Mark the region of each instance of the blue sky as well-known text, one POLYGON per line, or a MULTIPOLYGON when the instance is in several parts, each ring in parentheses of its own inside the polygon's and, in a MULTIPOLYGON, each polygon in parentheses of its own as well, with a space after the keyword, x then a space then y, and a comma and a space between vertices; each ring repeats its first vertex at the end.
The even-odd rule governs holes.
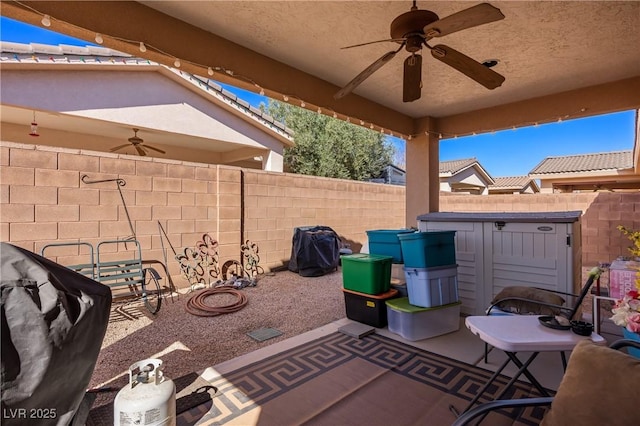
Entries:
MULTIPOLYGON (((553 123, 473 136, 442 140, 440 144, 440 161, 476 157, 484 168, 494 177, 525 175, 546 157, 626 150, 632 150, 635 136, 635 110, 581 119, 568 119, 559 123, 553 123)), ((0 40, 23 43, 65 44, 85 46, 90 43, 53 32, 43 28, 29 25, 0 16, 0 40)), ((268 102, 266 98, 255 93, 229 86, 225 86, 241 98, 255 106, 268 102)), ((395 138, 389 138, 399 151, 404 151, 404 142, 395 138)))

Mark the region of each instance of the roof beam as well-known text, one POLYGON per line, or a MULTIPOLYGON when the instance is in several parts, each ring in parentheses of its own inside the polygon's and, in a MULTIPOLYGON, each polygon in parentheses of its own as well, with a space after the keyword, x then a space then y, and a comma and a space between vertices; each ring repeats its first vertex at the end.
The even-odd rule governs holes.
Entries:
POLYGON ((209 66, 231 71, 233 75, 223 72, 216 72, 211 78, 218 81, 255 92, 262 88, 267 96, 281 100, 287 94, 290 103, 296 102, 299 107, 301 99, 315 111, 319 106, 325 114, 336 112, 340 118, 355 117, 380 128, 407 135, 412 134, 413 118, 353 94, 336 102, 333 98, 339 87, 175 18, 167 15, 134 1, 3 1, 1 14, 14 19, 40 26, 43 14, 51 15, 51 30, 81 39, 93 41, 96 33, 101 33, 104 46, 173 67, 176 58, 180 59, 182 70, 205 77, 209 66), (146 43, 147 52, 139 52, 139 41, 146 43))
POLYGON ((442 133, 443 138, 458 136, 470 135, 474 132, 483 133, 539 124, 584 117, 640 108, 640 76, 599 85, 583 88, 535 98, 461 114, 437 118, 431 117, 432 131, 442 133))

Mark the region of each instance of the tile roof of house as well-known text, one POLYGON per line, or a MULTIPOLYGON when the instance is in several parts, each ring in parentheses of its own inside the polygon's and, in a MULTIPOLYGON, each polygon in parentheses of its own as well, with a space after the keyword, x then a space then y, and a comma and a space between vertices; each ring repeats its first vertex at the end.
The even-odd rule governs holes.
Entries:
POLYGON ((454 174, 478 162, 477 158, 472 158, 455 160, 443 161, 439 162, 439 173, 449 173, 454 174))
POLYGON ((546 158, 530 171, 530 174, 543 174, 592 171, 603 170, 616 170, 633 168, 632 150, 627 151, 611 152, 566 156, 550 157, 546 158))
POLYGON ((494 178, 495 183, 489 186, 490 189, 511 189, 518 190, 523 189, 532 182, 531 178, 527 176, 514 176, 510 177, 498 177, 494 178))
POLYGON ((261 111, 222 87, 219 83, 209 79, 190 74, 181 70, 164 66, 143 58, 139 58, 113 49, 97 46, 75 46, 62 44, 56 45, 33 43, 29 44, 0 41, 0 63, 11 62, 29 63, 80 64, 89 64, 145 66, 153 65, 165 67, 185 79, 197 82, 199 87, 237 109, 244 114, 253 118, 263 125, 291 140, 293 135, 293 130, 289 128, 266 113, 261 111))

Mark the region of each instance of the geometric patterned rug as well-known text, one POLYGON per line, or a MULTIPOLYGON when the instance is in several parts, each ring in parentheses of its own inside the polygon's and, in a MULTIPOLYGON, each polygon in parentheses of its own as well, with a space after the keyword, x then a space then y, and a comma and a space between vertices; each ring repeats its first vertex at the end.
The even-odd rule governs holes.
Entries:
MULTIPOLYGON (((337 332, 262 360, 225 375, 211 382, 217 390, 215 396, 204 403, 178 414, 177 425, 246 425, 250 424, 273 425, 305 424, 314 425, 395 425, 413 424, 450 425, 456 416, 449 410, 450 404, 462 411, 493 373, 489 371, 404 344, 380 335, 374 334, 358 339, 337 332)), ((487 425, 538 425, 547 408, 535 408, 502 410, 491 414, 483 422, 487 425)), ((541 396, 528 383, 517 381, 503 399, 541 396)), ((494 398, 510 379, 501 375, 480 400, 485 402, 494 398)))

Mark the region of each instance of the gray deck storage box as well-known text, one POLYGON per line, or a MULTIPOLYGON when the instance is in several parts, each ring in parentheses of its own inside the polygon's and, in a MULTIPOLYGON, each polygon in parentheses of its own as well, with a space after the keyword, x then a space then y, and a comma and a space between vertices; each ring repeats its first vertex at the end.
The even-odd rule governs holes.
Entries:
POLYGON ((458 266, 458 287, 463 314, 482 315, 494 296, 507 286, 529 286, 570 293, 578 292, 582 283, 581 270, 581 252, 580 211, 562 212, 498 213, 438 212, 418 216, 419 230, 455 230, 456 262, 458 266))

